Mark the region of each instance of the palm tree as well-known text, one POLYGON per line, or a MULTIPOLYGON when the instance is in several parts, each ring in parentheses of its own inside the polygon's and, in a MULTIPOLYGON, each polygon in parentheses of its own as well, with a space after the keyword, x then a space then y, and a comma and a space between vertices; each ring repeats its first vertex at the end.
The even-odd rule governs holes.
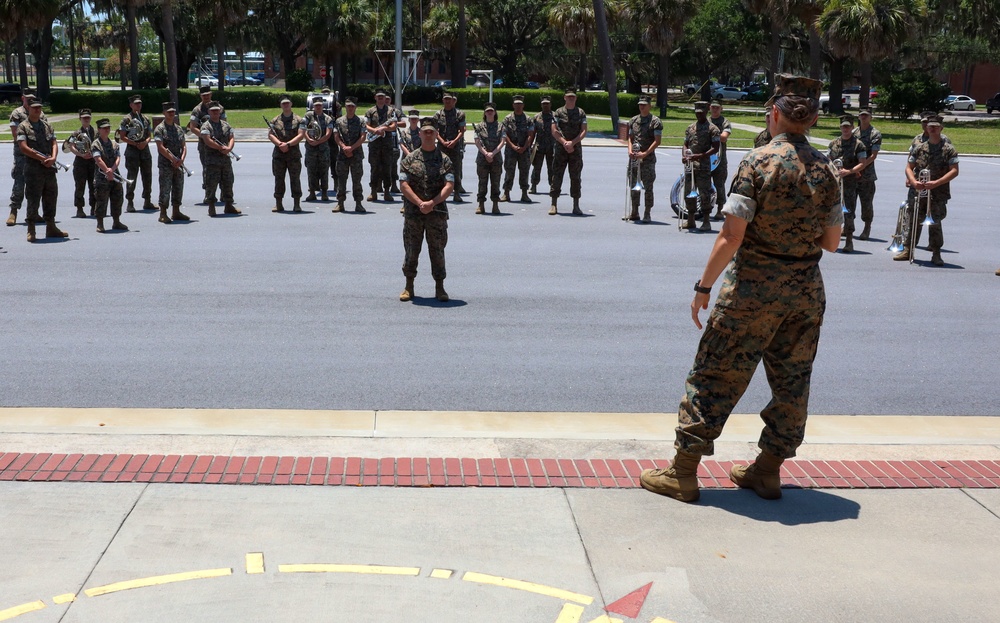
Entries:
POLYGON ((580 55, 577 84, 581 91, 585 90, 587 78, 587 56, 593 46, 597 36, 597 27, 594 6, 591 0, 555 0, 549 7, 547 13, 549 26, 557 35, 567 49, 580 55))
MULTIPOLYGON (((923 0, 829 0, 829 4, 816 22, 827 46, 833 56, 842 58, 851 57, 862 63, 862 82, 859 97, 861 106, 867 106, 871 79, 871 63, 894 54, 916 28, 915 16, 927 11, 923 0)), ((834 94, 831 83, 831 102, 839 101, 840 93, 834 94)))
POLYGON ((675 50, 677 42, 681 38, 685 22, 694 14, 696 2, 692 0, 627 0, 626 9, 627 18, 635 27, 640 29, 642 44, 658 56, 657 102, 661 116, 666 115, 667 101, 667 87, 669 83, 669 66, 670 54, 675 50))
MULTIPOLYGON (((42 0, 32 3, 27 3, 16 0, 0 0, 0 32, 7 41, 13 40, 15 44, 15 50, 19 57, 19 66, 20 80, 23 87, 28 85, 28 80, 25 50, 25 35, 28 31, 47 27, 51 29, 52 20, 60 13, 60 0, 42 0)), ((47 92, 41 96, 47 97, 47 92)))
MULTIPOLYGON (((781 31, 787 24, 787 14, 777 9, 775 0, 744 0, 745 5, 751 13, 767 17, 770 27, 770 40, 768 50, 770 64, 767 71, 767 84, 774 85, 774 75, 780 71, 779 64, 780 53, 781 31)), ((778 4, 784 0, 777 0, 778 4)))

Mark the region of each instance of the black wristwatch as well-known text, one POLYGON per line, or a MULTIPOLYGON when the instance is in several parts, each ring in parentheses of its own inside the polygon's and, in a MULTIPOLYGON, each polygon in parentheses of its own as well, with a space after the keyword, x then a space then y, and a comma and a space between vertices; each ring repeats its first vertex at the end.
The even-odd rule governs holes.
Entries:
POLYGON ((694 285, 694 289, 697 293, 704 294, 711 294, 712 290, 710 287, 702 287, 700 284, 700 279, 694 285))

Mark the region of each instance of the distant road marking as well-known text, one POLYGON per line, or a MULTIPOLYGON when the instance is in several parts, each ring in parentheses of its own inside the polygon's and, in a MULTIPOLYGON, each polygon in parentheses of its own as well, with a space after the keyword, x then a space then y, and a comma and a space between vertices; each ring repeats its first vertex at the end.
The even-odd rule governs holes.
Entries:
POLYGON ((246 574, 259 574, 264 573, 264 558, 263 553, 248 553, 246 556, 246 574))
POLYGON ((120 582, 92 588, 83 592, 89 597, 94 597, 126 590, 187 581, 228 576, 233 574, 232 568, 219 568, 149 577, 140 579, 120 582))
POLYGON ((365 565, 331 564, 289 564, 278 566, 279 573, 348 573, 361 574, 419 576, 420 568, 410 567, 365 565))
POLYGON ((540 584, 474 572, 466 572, 463 577, 463 581, 499 586, 548 596, 589 606, 593 601, 592 597, 540 584))
POLYGON ((556 623, 579 623, 580 620, 584 611, 584 607, 582 606, 566 603, 563 607, 555 622, 556 623))
POLYGON ((1000 163, 970 158, 964 158, 963 160, 968 162, 972 162, 980 164, 985 164, 991 166, 1000 166, 1000 163))
POLYGON ((656 617, 650 622, 653 623, 675 623, 674 621, 660 617, 656 617))
POLYGON ((68 603, 76 601, 76 595, 73 593, 67 593, 53 597, 53 602, 56 604, 61 604, 68 603))
POLYGON ((442 579, 450 579, 453 574, 453 571, 448 569, 433 569, 430 575, 431 578, 442 579))
POLYGON ((40 600, 28 603, 0 611, 0 621, 8 620, 26 613, 44 609, 46 606, 44 602, 40 600))

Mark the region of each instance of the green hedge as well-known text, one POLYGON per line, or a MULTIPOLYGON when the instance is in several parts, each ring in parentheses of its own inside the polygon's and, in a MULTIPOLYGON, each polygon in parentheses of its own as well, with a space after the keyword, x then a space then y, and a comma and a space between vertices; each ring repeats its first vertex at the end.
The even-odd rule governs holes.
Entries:
MULTIPOLYGON (((132 91, 53 90, 50 96, 51 113, 73 113, 82 108, 89 108, 96 111, 110 111, 121 110, 124 114, 128 109, 128 97, 135 92, 141 94, 144 101, 144 113, 155 114, 159 112, 161 103, 169 99, 168 89, 148 89, 132 91)), ((221 95, 217 90, 212 93, 227 109, 242 110, 252 110, 277 107, 278 98, 284 92, 273 90, 234 88, 230 87, 221 95)), ((178 106, 181 111, 191 111, 200 101, 200 97, 196 89, 181 89, 178 93, 178 106)), ((306 93, 289 93, 295 107, 306 107, 306 93)))
MULTIPOLYGON (((402 101, 405 106, 434 103, 440 101, 440 89, 433 87, 429 87, 414 85, 408 85, 404 90, 402 101)), ((347 91, 341 94, 341 101, 345 100, 347 96, 355 96, 359 102, 375 102, 375 91, 381 87, 394 98, 394 89, 387 85, 377 85, 369 83, 352 83, 347 85, 347 91)))
MULTIPOLYGON (((553 110, 564 105, 564 90, 504 88, 493 88, 493 101, 500 110, 511 110, 513 106, 513 95, 520 94, 524 96, 526 110, 537 111, 541 109, 540 97, 547 95, 551 98, 553 110)), ((589 114, 606 116, 610 114, 609 96, 607 92, 588 91, 578 93, 577 105, 589 114)), ((458 98, 458 106, 467 111, 482 110, 489 98, 489 88, 450 89, 458 98)), ((638 95, 618 92, 619 116, 626 119, 638 113, 638 95)), ((439 95, 436 101, 441 101, 439 95)))

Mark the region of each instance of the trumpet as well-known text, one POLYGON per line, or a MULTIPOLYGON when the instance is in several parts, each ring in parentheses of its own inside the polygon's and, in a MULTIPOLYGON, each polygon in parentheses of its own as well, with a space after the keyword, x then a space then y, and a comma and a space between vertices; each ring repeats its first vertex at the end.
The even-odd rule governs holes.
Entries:
POLYGON ((640 161, 632 156, 640 152, 641 150, 638 140, 631 143, 629 160, 626 179, 625 210, 622 220, 628 220, 631 213, 632 199, 632 193, 638 193, 645 189, 639 175, 640 169, 640 161))
MULTIPOLYGON (((54 166, 63 170, 64 171, 69 171, 70 167, 58 161, 58 159, 54 159, 54 166)), ((33 152, 44 158, 48 158, 51 156, 34 149, 32 149, 33 152)))
POLYGON ((838 181, 840 196, 842 209, 842 213, 849 213, 844 200, 844 185, 843 178, 840 174, 844 167, 843 159, 835 159, 832 164, 834 172, 838 179, 838 181))
MULTIPOLYGON (((382 137, 383 135, 374 132, 366 132, 366 142, 370 143, 375 141, 382 137)), ((387 127, 391 123, 392 123, 396 120, 390 116, 386 121, 377 126, 379 128, 383 127, 387 127)))
MULTIPOLYGON (((929 226, 936 223, 931 214, 931 190, 926 188, 920 190, 915 193, 913 201, 913 210, 912 219, 910 225, 910 231, 909 262, 913 263, 915 256, 914 252, 919 238, 920 232, 918 227, 926 225, 929 226), (918 223, 919 217, 919 208, 922 201, 924 202, 925 210, 925 218, 918 223)), ((921 183, 926 183, 930 181, 930 171, 927 169, 923 169, 918 174, 917 181, 921 183)))
MULTIPOLYGON (((129 180, 122 176, 117 169, 113 169, 113 179, 119 183, 130 185, 134 185, 136 180, 129 180)), ((101 156, 100 151, 95 149, 93 153, 95 159, 99 159, 101 156)), ((106 174, 102 171, 99 171, 100 174, 106 174)))
MULTIPOLYGON (((227 154, 230 158, 236 161, 241 160, 241 156, 233 151, 229 151, 227 154)), ((221 146, 225 147, 227 145, 215 137, 211 136, 212 140, 221 146)))
POLYGON ((900 204, 897 216, 897 221, 895 231, 891 238, 890 244, 887 248, 887 250, 894 253, 898 253, 904 251, 903 236, 903 227, 905 220, 905 214, 907 205, 907 201, 905 200, 900 204))

